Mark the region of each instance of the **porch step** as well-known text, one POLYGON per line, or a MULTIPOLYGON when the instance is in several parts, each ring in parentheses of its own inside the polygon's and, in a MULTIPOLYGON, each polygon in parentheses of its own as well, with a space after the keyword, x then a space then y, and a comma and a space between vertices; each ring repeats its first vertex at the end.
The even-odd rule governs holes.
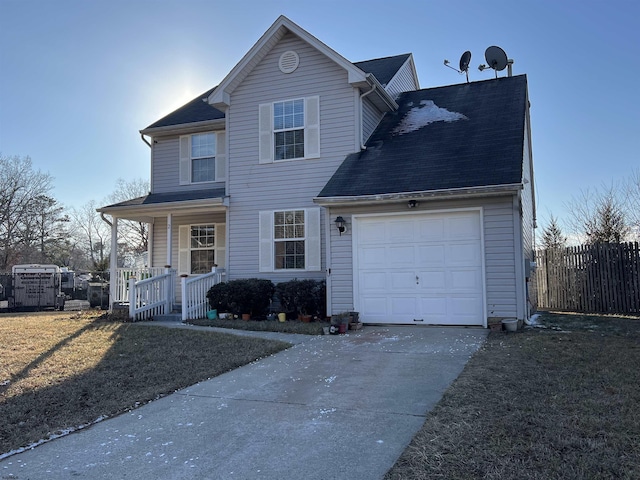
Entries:
POLYGON ((170 313, 172 314, 160 315, 155 315, 152 317, 153 321, 160 322, 174 322, 178 323, 182 322, 182 317, 181 313, 170 313))

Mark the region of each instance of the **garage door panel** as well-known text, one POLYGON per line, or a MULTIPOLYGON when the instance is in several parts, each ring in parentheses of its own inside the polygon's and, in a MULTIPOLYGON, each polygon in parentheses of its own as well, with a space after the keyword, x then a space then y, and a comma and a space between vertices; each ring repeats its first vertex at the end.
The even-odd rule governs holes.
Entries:
POLYGON ((427 294, 430 293, 441 293, 446 291, 447 285, 447 272, 443 269, 439 270, 430 270, 428 271, 422 270, 418 272, 419 282, 420 291, 427 294))
POLYGON ((393 317, 404 317, 408 316, 413 318, 416 314, 417 310, 417 299, 414 297, 405 296, 391 296, 390 301, 390 305, 391 311, 388 313, 393 317))
POLYGON ((392 292, 395 292, 399 290, 415 291, 417 288, 414 271, 406 272, 408 271, 393 271, 391 272, 387 272, 386 274, 389 279, 389 287, 392 292))
POLYGON ((359 232, 359 245, 376 244, 381 244, 385 240, 384 235, 387 226, 385 222, 381 221, 370 221, 358 226, 359 232))
POLYGON ((385 297, 377 296, 365 296, 361 298, 360 313, 363 317, 374 315, 388 315, 387 299, 385 297))
POLYGON ((417 245, 415 248, 417 252, 415 264, 421 267, 432 266, 441 266, 445 264, 446 260, 446 249, 445 245, 437 245, 428 244, 424 245, 417 245))
POLYGON ((416 221, 418 225, 418 235, 417 239, 420 241, 443 241, 445 238, 445 218, 443 217, 434 216, 430 218, 425 217, 419 218, 416 221))
POLYGON ((478 215, 472 214, 468 214, 466 215, 460 215, 449 217, 448 222, 448 240, 461 239, 480 239, 479 223, 479 219, 478 215))
POLYGON ((359 252, 359 259, 361 267, 366 269, 379 267, 381 264, 381 261, 383 265, 386 258, 386 250, 384 246, 376 247, 372 247, 370 246, 361 248, 359 252))
POLYGON ((387 289, 387 285, 388 271, 370 271, 365 275, 361 274, 359 278, 360 282, 365 291, 369 292, 374 291, 385 292, 387 289))
POLYGON ((412 243, 415 236, 414 230, 415 226, 415 222, 411 219, 399 219, 390 221, 387 226, 386 231, 387 232, 386 239, 395 244, 399 244, 412 243))
POLYGON ((386 264, 392 267, 398 267, 408 265, 415 265, 416 261, 415 254, 415 247, 412 245, 406 245, 404 246, 391 246, 388 248, 388 252, 386 264))

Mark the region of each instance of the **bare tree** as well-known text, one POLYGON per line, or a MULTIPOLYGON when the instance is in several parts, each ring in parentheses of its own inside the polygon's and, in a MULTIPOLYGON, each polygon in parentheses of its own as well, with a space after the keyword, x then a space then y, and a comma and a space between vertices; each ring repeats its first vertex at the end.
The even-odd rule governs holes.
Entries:
POLYGON ((579 197, 573 198, 569 205, 570 216, 570 223, 575 233, 583 237, 586 243, 590 244, 599 243, 619 243, 626 240, 631 231, 627 222, 627 214, 624 207, 625 202, 620 199, 620 190, 612 186, 608 188, 596 191, 584 190, 579 197))
MULTIPOLYGON (((129 220, 120 220, 118 226, 119 236, 123 243, 125 251, 134 255, 138 255, 148 250, 149 225, 145 222, 129 220)), ((142 179, 134 179, 129 181, 119 178, 116 184, 116 188, 112 194, 107 197, 106 202, 112 204, 118 203, 147 195, 149 192, 149 182, 142 179)))
POLYGON ((26 213, 22 218, 20 234, 24 250, 31 262, 61 264, 59 256, 64 255, 67 245, 67 225, 70 219, 64 212, 64 208, 53 198, 47 195, 38 195, 30 201, 26 213))
POLYGON ((550 221, 543 230, 541 240, 541 247, 546 250, 549 249, 556 249, 565 248, 567 241, 567 237, 563 234, 558 222, 557 218, 551 215, 550 221))
POLYGON ((104 270, 105 265, 108 265, 110 252, 110 240, 111 232, 109 227, 100 217, 96 210, 97 206, 95 201, 91 200, 84 205, 78 208, 72 208, 70 212, 70 218, 75 241, 85 253, 90 260, 89 264, 82 267, 94 270, 104 270))
POLYGON ((31 260, 28 256, 29 252, 25 248, 24 228, 33 213, 34 203, 41 196, 47 197, 52 188, 52 177, 48 174, 34 169, 30 157, 10 156, 0 156, 0 271, 6 270, 13 264, 31 260))

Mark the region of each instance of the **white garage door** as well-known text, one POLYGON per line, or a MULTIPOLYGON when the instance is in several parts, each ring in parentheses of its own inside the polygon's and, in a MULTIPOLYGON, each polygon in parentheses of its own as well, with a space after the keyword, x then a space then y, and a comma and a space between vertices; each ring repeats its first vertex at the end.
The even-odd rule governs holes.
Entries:
POLYGON ((364 322, 374 323, 429 324, 454 325, 484 325, 484 294, 481 225, 480 211, 460 211, 443 213, 364 217, 355 219, 354 230, 355 252, 354 273, 356 281, 354 293, 356 306, 364 322))

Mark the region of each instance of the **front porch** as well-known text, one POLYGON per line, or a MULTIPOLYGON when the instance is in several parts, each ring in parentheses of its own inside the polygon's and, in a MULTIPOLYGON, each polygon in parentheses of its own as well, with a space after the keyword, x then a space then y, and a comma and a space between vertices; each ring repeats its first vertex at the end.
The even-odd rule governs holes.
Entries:
POLYGON ((116 274, 111 276, 110 289, 110 309, 128 309, 129 317, 135 321, 152 319, 156 317, 174 314, 179 315, 182 321, 193 319, 204 318, 209 308, 208 300, 206 294, 213 285, 224 281, 225 273, 224 269, 213 267, 210 273, 190 277, 186 275, 178 276, 176 270, 169 267, 160 268, 156 267, 146 267, 142 268, 116 268, 116 274))

